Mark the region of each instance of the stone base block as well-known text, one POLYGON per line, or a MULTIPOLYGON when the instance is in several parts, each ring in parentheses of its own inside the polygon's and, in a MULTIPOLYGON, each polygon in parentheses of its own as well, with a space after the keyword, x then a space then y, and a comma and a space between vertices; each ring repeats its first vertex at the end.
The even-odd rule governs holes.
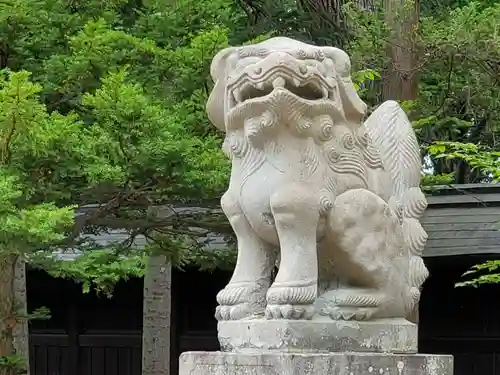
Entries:
POLYGON ((393 353, 417 353, 418 337, 418 326, 404 319, 391 319, 362 322, 354 321, 336 321, 329 319, 309 321, 303 320, 267 320, 225 321, 219 322, 218 329, 219 341, 223 352, 236 352, 240 353, 251 352, 256 350, 305 353, 312 352, 316 353, 343 352, 349 351, 360 352, 393 353))
POLYGON ((270 352, 256 353, 252 354, 211 352, 190 352, 180 355, 180 375, 373 375, 453 375, 453 357, 445 355, 408 354, 404 355, 391 354, 361 353, 297 354, 270 352))

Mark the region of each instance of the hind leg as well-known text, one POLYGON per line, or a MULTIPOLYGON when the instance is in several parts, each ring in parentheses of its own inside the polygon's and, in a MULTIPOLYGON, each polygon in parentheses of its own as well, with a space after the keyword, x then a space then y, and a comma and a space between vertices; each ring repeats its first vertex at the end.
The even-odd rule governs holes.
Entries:
POLYGON ((265 296, 270 284, 271 273, 274 265, 273 249, 259 237, 251 227, 240 206, 237 197, 228 190, 221 199, 221 206, 231 225, 236 236, 238 245, 238 256, 233 275, 229 283, 217 296, 218 306, 215 317, 219 320, 237 320, 265 314, 265 296))
POLYGON ((267 294, 267 302, 266 317, 276 319, 310 319, 314 313, 313 305, 317 296, 318 269, 317 258, 317 241, 316 234, 319 218, 319 200, 307 186, 293 185, 279 190, 271 197, 271 207, 280 244, 280 251, 281 257, 279 270, 276 279, 267 294))
POLYGON ((377 317, 404 317, 405 301, 405 289, 407 285, 408 263, 408 254, 402 234, 402 229, 397 217, 384 200, 366 189, 356 189, 345 192, 337 197, 330 215, 330 229, 338 245, 335 254, 335 260, 343 274, 343 279, 347 281, 345 286, 331 292, 329 314, 333 319, 356 320, 365 320, 377 317))

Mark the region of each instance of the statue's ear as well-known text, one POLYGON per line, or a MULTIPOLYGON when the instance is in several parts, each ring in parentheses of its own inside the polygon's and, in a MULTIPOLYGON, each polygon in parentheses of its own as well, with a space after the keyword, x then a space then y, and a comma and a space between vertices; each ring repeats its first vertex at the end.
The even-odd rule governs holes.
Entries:
POLYGON ((363 120, 367 108, 366 104, 362 101, 357 92, 351 78, 351 62, 349 56, 343 50, 333 47, 323 47, 322 50, 326 56, 333 61, 335 70, 336 70, 337 82, 339 89, 340 97, 346 120, 358 123, 363 120))
POLYGON ((213 124, 215 126, 221 130, 225 130, 225 103, 226 99, 225 92, 227 69, 227 60, 230 55, 238 49, 235 47, 228 47, 216 54, 212 61, 210 71, 211 77, 214 82, 214 86, 207 101, 206 108, 209 119, 213 124))
POLYGON ((213 59, 211 64, 210 71, 211 76, 213 81, 216 82, 221 78, 225 77, 226 73, 226 65, 227 59, 233 52, 237 51, 238 47, 228 47, 218 52, 213 59))

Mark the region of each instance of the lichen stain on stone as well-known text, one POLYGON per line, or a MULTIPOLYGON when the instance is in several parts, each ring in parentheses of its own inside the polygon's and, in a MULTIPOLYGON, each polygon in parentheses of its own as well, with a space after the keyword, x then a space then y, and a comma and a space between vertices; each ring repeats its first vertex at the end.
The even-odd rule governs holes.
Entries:
POLYGON ((399 373, 402 374, 403 369, 405 365, 404 366, 404 362, 400 361, 397 364, 397 368, 399 373))
POLYGON ((440 375, 442 372, 442 362, 436 357, 430 357, 427 362, 428 363, 424 366, 424 370, 426 370, 429 375, 440 375))

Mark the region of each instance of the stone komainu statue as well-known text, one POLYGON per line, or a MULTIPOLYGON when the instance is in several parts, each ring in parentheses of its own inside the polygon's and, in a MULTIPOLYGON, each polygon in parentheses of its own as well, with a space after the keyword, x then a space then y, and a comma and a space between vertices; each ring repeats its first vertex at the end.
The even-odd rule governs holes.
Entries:
POLYGON ((238 240, 238 257, 232 280, 217 296, 219 306, 216 313, 218 320, 267 319, 311 319, 318 316, 358 320, 406 317, 419 299, 421 286, 428 274, 421 257, 427 236, 418 220, 428 205, 419 187, 421 162, 418 144, 410 122, 398 104, 393 101, 385 102, 364 122, 366 106, 357 94, 350 77, 350 59, 344 51, 330 47, 317 47, 282 37, 270 39, 259 44, 222 50, 213 60, 211 72, 215 85, 207 104, 208 114, 213 124, 226 133, 224 149, 233 162, 229 188, 220 201, 238 240), (278 261, 280 270, 273 282, 270 275, 278 261))

